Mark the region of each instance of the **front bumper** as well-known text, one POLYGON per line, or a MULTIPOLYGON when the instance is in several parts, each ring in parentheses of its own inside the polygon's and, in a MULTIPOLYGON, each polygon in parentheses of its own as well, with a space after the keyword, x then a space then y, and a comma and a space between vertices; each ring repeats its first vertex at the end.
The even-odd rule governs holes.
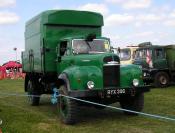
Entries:
POLYGON ((147 79, 151 80, 152 77, 151 77, 149 72, 143 72, 143 79, 147 79))
POLYGON ((125 91, 125 93, 113 95, 111 96, 119 96, 124 95, 135 96, 135 95, 140 93, 149 92, 150 90, 149 86, 140 86, 142 87, 138 87, 122 88, 114 88, 116 89, 112 88, 108 89, 96 90, 88 90, 78 91, 80 90, 73 91, 69 91, 68 94, 69 96, 74 97, 80 98, 83 97, 81 98, 90 97, 108 97, 107 91, 110 90, 116 90, 121 89, 119 90, 124 89, 125 91))
POLYGON ((153 81, 153 76, 154 72, 153 74, 154 70, 149 69, 151 70, 148 69, 144 69, 142 70, 143 74, 143 81, 145 82, 149 81, 153 81))

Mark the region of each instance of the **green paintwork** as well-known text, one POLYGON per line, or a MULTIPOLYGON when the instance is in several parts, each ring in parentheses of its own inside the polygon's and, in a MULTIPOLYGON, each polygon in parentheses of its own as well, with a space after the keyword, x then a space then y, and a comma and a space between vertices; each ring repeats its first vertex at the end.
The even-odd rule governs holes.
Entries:
MULTIPOLYGON (((168 68, 167 59, 166 59, 164 46, 152 45, 151 46, 147 46, 138 48, 137 52, 138 51, 145 50, 151 50, 152 52, 151 58, 153 65, 153 69, 166 69, 168 68), (157 49, 161 49, 162 50, 164 54, 162 58, 158 58, 156 55, 156 51, 157 49)), ((138 59, 136 58, 134 62, 134 64, 141 65, 142 65, 143 68, 149 68, 149 64, 146 62, 146 58, 138 59)))
POLYGON ((22 55, 23 55, 22 59, 23 63, 23 70, 27 72, 56 72, 56 62, 54 61, 56 58, 56 48, 59 43, 60 40, 65 38, 67 37, 80 36, 86 36, 90 34, 96 34, 96 36, 101 36, 101 26, 103 26, 103 18, 100 14, 92 12, 83 11, 61 10, 53 10, 49 11, 46 11, 35 17, 26 23, 25 40, 25 53, 24 51, 22 55), (45 49, 44 48, 50 49, 50 51, 43 54, 40 51, 45 49), (29 56, 29 52, 30 52, 34 55, 33 56, 29 56))
POLYGON ((170 70, 175 70, 175 45, 170 45, 165 47, 166 55, 167 60, 168 64, 170 70))
MULTIPOLYGON (((83 11, 61 10, 48 11, 44 12, 30 20, 26 25, 25 38, 25 51, 22 53, 23 71, 27 72, 31 72, 43 74, 48 73, 57 73, 57 75, 63 73, 67 73, 70 83, 71 89, 76 90, 83 90, 87 89, 87 81, 94 81, 95 85, 95 89, 103 89, 103 73, 103 65, 105 64, 103 61, 104 57, 109 56, 116 56, 112 51, 100 54, 85 54, 77 55, 73 54, 72 43, 72 39, 84 39, 90 34, 95 34, 98 39, 110 40, 101 36, 101 28, 103 25, 103 18, 100 14, 92 12, 83 11), (68 42, 68 48, 69 54, 61 57, 61 61, 57 60, 60 58, 60 44, 62 40, 68 42)), ((120 81, 121 87, 131 87, 133 79, 139 79, 140 83, 140 87, 144 85, 141 79, 141 70, 138 66, 132 65, 127 66, 120 66, 120 81)))
POLYGON ((69 78, 72 89, 80 89, 85 90, 83 89, 87 88, 87 82, 89 81, 93 81, 95 84, 95 88, 98 89, 102 89, 103 87, 103 67, 104 63, 103 62, 103 58, 107 56, 113 55, 115 55, 111 53, 107 53, 105 54, 94 54, 88 55, 90 54, 80 55, 64 56, 62 59, 62 61, 59 66, 60 66, 64 66, 62 63, 68 64, 69 63, 67 62, 72 63, 67 66, 61 68, 61 70, 60 71, 60 67, 58 67, 58 71, 62 72, 62 71, 68 75, 69 75, 69 78))
MULTIPOLYGON (((99 90, 102 89, 103 89, 103 75, 103 65, 105 64, 103 61, 104 57, 109 56, 114 56, 114 54, 112 53, 107 53, 103 54, 95 54, 89 55, 91 54, 79 55, 63 56, 61 61, 57 69, 59 73, 63 73, 62 72, 67 74, 70 82, 71 89, 76 90, 83 90, 87 88, 87 82, 89 81, 93 81, 95 84, 95 89, 99 90)), ((132 86, 132 83, 133 79, 139 79, 140 83, 140 86, 143 86, 143 81, 141 76, 142 74, 141 68, 139 66, 135 65, 121 65, 120 70, 120 87, 122 87, 127 88, 132 86)))
POLYGON ((153 53, 152 57, 153 61, 153 67, 157 69, 164 69, 168 68, 168 66, 165 53, 165 49, 161 46, 153 46, 152 49, 153 53), (162 58, 157 57, 156 53, 156 49, 161 49, 162 50, 164 55, 163 56, 162 58))
POLYGON ((131 65, 121 65, 120 70, 121 70, 120 77, 121 77, 120 82, 121 87, 127 87, 132 86, 132 83, 133 79, 137 79, 139 80, 139 84, 142 86, 144 84, 142 78, 142 71, 141 67, 137 66, 139 65, 135 65, 129 64, 131 65))

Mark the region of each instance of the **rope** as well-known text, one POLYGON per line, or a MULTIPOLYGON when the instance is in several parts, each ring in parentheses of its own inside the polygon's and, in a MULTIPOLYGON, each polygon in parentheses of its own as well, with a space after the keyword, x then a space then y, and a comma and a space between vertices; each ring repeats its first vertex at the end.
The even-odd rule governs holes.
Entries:
POLYGON ((130 110, 126 109, 124 109, 112 106, 101 104, 93 102, 80 99, 68 96, 64 95, 61 95, 61 96, 69 98, 75 100, 82 102, 88 103, 91 104, 100 106, 113 109, 121 111, 124 111, 132 113, 139 114, 145 116, 151 117, 155 118, 168 120, 173 121, 175 121, 175 118, 172 118, 158 115, 146 113, 135 111, 130 110))
MULTIPOLYGON (((80 99, 78 98, 68 96, 60 94, 59 95, 58 92, 56 92, 57 94, 56 94, 50 97, 53 98, 57 97, 57 99, 58 101, 58 97, 64 97, 74 100, 90 104, 95 105, 96 105, 112 109, 122 111, 124 111, 137 114, 153 118, 162 119, 171 121, 175 121, 175 118, 168 117, 155 114, 152 114, 141 112, 130 110, 116 107, 102 104, 89 101, 80 99)), ((22 94, 14 93, 10 93, 12 94, 6 93, 0 93, 0 95, 10 96, 25 97, 33 96, 34 97, 41 97, 37 95, 35 95, 22 94)), ((57 101, 54 100, 54 104, 53 102, 54 105, 57 101)), ((47 97, 47 98, 51 96, 45 96, 43 97, 47 97)), ((52 100, 51 101, 52 103, 52 100)))
MULTIPOLYGON (((11 96, 24 97, 30 97, 28 96, 37 97, 42 97, 39 95, 32 95, 26 94, 12 93, 5 93, 1 92, 3 93, 0 92, 0 95, 5 96, 3 95, 7 96, 11 96)), ((45 96, 41 96, 44 97, 50 98, 52 96, 43 95, 45 96)), ((3 98, 2 96, 1 98, 3 98)))

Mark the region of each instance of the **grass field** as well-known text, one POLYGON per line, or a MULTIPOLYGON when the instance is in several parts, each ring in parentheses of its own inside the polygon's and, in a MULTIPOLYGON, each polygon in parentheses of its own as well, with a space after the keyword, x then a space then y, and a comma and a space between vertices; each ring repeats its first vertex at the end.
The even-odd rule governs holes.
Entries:
MULTIPOLYGON (((60 123, 58 110, 56 106, 51 104, 49 98, 42 98, 40 107, 33 107, 29 106, 27 102, 27 98, 23 97, 8 96, 4 96, 0 95, 0 117, 3 121, 3 123, 0 127, 3 131, 3 133, 56 133, 109 133, 175 133, 175 121, 160 120, 143 116, 125 116, 122 112, 109 109, 99 110, 92 108, 85 107, 81 108, 79 117, 80 121, 79 123, 73 126, 68 126, 60 123)), ((175 87, 170 87, 165 89, 152 89, 151 92, 145 94, 145 106, 143 112, 162 115, 163 116, 167 116, 175 118, 175 87)), ((23 80, 0 80, 0 93, 5 92, 11 93, 12 92, 24 94, 23 89, 23 80)), ((118 106, 118 104, 114 104, 114 106, 118 106)))

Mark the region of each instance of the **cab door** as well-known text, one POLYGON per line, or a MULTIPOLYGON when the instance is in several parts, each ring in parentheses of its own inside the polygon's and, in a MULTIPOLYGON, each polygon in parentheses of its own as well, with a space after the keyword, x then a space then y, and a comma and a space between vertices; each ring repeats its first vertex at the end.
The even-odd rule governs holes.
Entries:
POLYGON ((62 73, 65 69, 71 66, 71 50, 69 41, 61 41, 58 47, 58 55, 57 59, 58 57, 57 61, 58 63, 57 62, 57 67, 58 73, 62 73))
POLYGON ((154 68, 159 69, 164 69, 168 68, 167 61, 165 57, 165 50, 162 48, 154 48, 154 63, 153 64, 154 68))

